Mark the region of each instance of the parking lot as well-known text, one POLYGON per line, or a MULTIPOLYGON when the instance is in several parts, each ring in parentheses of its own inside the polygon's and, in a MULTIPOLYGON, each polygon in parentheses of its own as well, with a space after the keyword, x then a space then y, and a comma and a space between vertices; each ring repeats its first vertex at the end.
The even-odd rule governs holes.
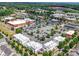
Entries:
MULTIPOLYGON (((51 29, 54 29, 55 25, 50 25, 52 26, 47 26, 40 28, 27 29, 26 30, 26 31, 21 34, 23 34, 28 37, 33 41, 39 42, 43 44, 51 40, 53 40, 53 36, 50 36, 48 39, 46 36, 51 33, 51 29), (45 38, 45 40, 43 41, 41 41, 37 38, 38 34, 40 38, 44 36, 45 38), (28 33, 30 33, 33 32, 33 35, 28 35, 28 33), (38 31, 39 31, 39 32, 38 33, 38 31)), ((54 32, 54 36, 60 35, 57 33, 55 34, 54 32)))
POLYGON ((5 39, 6 38, 5 35, 0 32, 4 37, 1 39, 0 40, 0 55, 3 56, 17 56, 16 51, 12 49, 11 49, 10 45, 8 45, 5 39))

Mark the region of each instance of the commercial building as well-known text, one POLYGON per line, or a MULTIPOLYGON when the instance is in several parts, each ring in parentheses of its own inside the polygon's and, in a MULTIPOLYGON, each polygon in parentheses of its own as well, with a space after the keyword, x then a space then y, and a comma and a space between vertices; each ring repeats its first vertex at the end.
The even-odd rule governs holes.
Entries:
POLYGON ((8 17, 3 18, 6 20, 13 20, 15 18, 13 17, 8 16, 8 17))
POLYGON ((61 17, 65 16, 65 14, 61 14, 57 13, 52 15, 57 18, 63 18, 61 17))
POLYGON ((51 24, 59 24, 60 22, 60 20, 56 19, 52 19, 48 22, 51 24))
POLYGON ((31 42, 26 43, 26 46, 32 49, 34 53, 35 52, 43 52, 43 48, 42 44, 34 41, 29 41, 31 42))
POLYGON ((34 20, 27 18, 23 19, 17 19, 12 21, 8 21, 7 23, 11 28, 12 29, 14 30, 18 28, 21 28, 29 24, 30 25, 32 25, 36 22, 34 20))
POLYGON ((77 30, 79 30, 79 24, 69 23, 70 24, 65 24, 64 27, 66 29, 77 30))
POLYGON ((59 36, 53 38, 55 42, 56 42, 60 43, 58 42, 63 41, 65 40, 65 37, 59 36))
POLYGON ((46 51, 52 50, 59 44, 53 41, 50 41, 44 44, 44 46, 46 51))
POLYGON ((18 41, 19 42, 23 45, 25 46, 26 43, 30 41, 30 38, 27 37, 22 34, 18 33, 20 34, 17 34, 13 35, 14 40, 18 41))
POLYGON ((2 19, 1 20, 5 22, 10 21, 16 19, 14 17, 8 16, 6 17, 5 17, 2 19))
POLYGON ((76 21, 76 16, 70 15, 65 15, 64 18, 65 19, 68 21, 76 21))
POLYGON ((23 19, 25 20, 27 24, 31 24, 35 22, 35 20, 28 18, 23 19))
POLYGON ((7 24, 13 29, 20 28, 26 25, 26 21, 24 20, 17 19, 13 21, 8 21, 7 24))

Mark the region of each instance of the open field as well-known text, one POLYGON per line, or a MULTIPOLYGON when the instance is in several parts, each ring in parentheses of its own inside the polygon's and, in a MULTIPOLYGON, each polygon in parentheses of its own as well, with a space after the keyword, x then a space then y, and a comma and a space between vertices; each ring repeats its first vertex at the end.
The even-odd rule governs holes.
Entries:
POLYGON ((11 36, 14 34, 15 34, 15 32, 10 30, 8 26, 5 24, 1 22, 0 23, 0 31, 4 33, 10 37, 11 36))

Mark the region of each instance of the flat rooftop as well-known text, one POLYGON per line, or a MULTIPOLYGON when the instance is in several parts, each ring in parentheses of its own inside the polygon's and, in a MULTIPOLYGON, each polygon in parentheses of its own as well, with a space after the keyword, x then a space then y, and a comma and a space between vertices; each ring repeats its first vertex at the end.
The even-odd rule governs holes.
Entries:
POLYGON ((8 24, 17 25, 26 23, 26 21, 24 20, 15 20, 13 21, 9 21, 8 24))
POLYGON ((20 34, 15 34, 14 37, 18 40, 19 40, 23 43, 25 43, 31 40, 27 37, 19 33, 20 34))

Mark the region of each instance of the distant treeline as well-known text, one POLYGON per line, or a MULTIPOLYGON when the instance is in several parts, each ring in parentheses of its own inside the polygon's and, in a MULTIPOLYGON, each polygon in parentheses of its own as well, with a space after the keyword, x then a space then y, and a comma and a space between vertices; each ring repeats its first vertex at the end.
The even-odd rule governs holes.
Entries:
POLYGON ((23 3, 19 2, 18 3, 16 2, 9 2, 11 3, 7 2, 2 2, 1 4, 0 2, 0 6, 12 7, 11 8, 13 7, 19 9, 27 9, 31 8, 29 9, 34 8, 32 9, 37 8, 43 8, 48 9, 46 8, 50 5, 48 4, 36 4, 32 3, 34 4, 28 3, 21 2, 23 3))
POLYGON ((19 9, 23 9, 36 8, 42 8, 47 9, 47 7, 52 6, 63 6, 64 7, 71 8, 79 10, 79 3, 68 3, 62 2, 64 3, 51 2, 39 2, 35 3, 31 2, 0 2, 0 6, 2 6, 13 7, 19 9))

